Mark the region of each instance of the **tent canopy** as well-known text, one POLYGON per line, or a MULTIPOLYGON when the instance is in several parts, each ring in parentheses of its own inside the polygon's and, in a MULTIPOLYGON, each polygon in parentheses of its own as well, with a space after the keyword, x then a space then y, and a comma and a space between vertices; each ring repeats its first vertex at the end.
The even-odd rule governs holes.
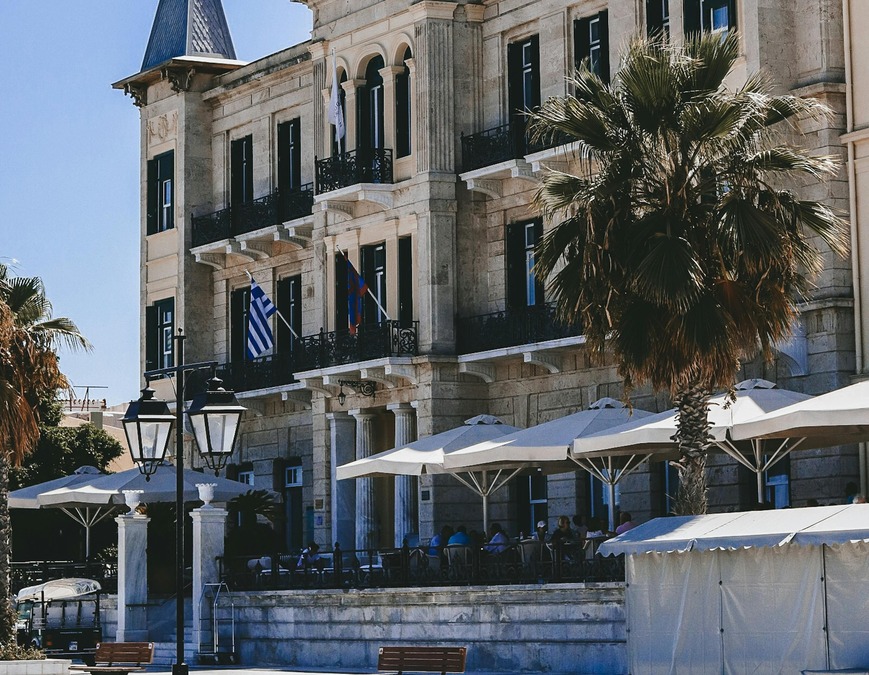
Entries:
POLYGON ((602 544, 599 550, 604 555, 704 551, 719 549, 736 549, 779 546, 790 543, 805 546, 833 545, 857 541, 869 541, 869 504, 853 504, 847 505, 758 511, 660 518, 654 519, 602 544))

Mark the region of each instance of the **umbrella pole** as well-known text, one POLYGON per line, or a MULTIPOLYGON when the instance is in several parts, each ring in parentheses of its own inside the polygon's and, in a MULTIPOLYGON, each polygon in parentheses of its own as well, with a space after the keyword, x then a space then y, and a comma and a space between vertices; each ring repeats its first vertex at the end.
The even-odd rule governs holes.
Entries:
POLYGON ((757 487, 757 496, 758 504, 760 505, 764 504, 763 467, 762 461, 761 444, 762 441, 755 439, 752 443, 754 447, 756 473, 757 487))
POLYGON ((607 482, 609 494, 608 512, 609 518, 609 531, 614 533, 615 529, 615 485, 612 481, 612 477, 610 475, 610 480, 607 482))
POLYGON ((483 522, 483 528, 484 538, 486 533, 488 533, 488 486, 487 482, 488 472, 483 470, 482 475, 482 500, 483 522))
POLYGON ((85 527, 85 560, 88 561, 90 560, 90 537, 91 531, 89 525, 85 527))

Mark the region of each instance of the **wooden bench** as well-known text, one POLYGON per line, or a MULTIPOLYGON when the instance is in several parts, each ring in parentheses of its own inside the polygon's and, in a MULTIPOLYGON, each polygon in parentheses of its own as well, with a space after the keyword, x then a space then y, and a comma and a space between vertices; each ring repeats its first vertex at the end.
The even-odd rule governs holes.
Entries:
POLYGON ((154 646, 151 642, 103 642, 97 644, 94 660, 95 665, 71 665, 69 670, 85 671, 96 674, 125 675, 131 672, 144 670, 143 664, 149 664, 153 662, 154 646))
POLYGON ((400 675, 405 672, 439 672, 443 675, 447 673, 464 673, 466 665, 466 647, 419 647, 389 646, 379 648, 378 671, 395 671, 400 675))

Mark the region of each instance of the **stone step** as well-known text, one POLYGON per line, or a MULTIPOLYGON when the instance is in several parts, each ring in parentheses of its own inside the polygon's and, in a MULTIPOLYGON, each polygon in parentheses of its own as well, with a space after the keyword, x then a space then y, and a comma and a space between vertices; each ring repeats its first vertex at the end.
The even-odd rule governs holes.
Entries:
MULTIPOLYGON (((176 642, 154 642, 154 657, 153 666, 169 667, 175 662, 176 646, 176 642)), ((186 663, 191 664, 196 663, 196 647, 189 638, 186 641, 184 651, 186 663)))

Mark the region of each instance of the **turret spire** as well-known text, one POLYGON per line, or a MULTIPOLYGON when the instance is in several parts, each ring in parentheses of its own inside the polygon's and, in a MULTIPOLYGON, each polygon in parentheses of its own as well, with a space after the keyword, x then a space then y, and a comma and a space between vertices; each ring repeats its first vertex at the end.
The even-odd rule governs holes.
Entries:
POLYGON ((218 58, 235 60, 236 56, 221 0, 160 0, 155 17, 142 66, 143 72, 174 58, 184 56, 218 58))

